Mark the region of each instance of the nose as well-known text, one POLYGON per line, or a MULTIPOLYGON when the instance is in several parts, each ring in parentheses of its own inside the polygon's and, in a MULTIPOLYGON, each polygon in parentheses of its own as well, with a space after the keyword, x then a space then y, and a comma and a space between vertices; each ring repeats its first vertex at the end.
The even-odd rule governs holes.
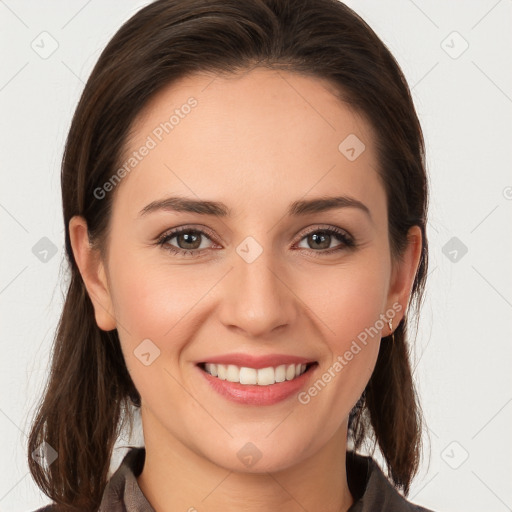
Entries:
POLYGON ((222 296, 220 306, 220 319, 226 327, 248 338, 264 338, 275 334, 277 330, 293 324, 298 315, 299 301, 287 279, 288 274, 282 263, 276 262, 273 258, 271 250, 263 250, 259 256, 252 262, 248 262, 237 254, 233 257, 234 267, 223 282, 222 296))

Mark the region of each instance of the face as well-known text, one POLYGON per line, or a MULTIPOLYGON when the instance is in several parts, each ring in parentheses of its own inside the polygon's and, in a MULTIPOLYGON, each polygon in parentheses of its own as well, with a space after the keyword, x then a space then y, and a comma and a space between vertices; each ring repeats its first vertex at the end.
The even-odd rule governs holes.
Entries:
POLYGON ((295 74, 259 69, 229 77, 198 75, 184 79, 159 93, 135 122, 123 159, 127 172, 109 193, 115 193, 108 242, 108 257, 104 267, 106 293, 95 293, 96 320, 102 329, 117 328, 128 370, 141 396, 145 438, 155 436, 181 446, 222 467, 244 471, 274 471, 291 466, 315 454, 346 427, 348 415, 367 384, 376 362, 381 337, 389 334, 387 320, 392 317, 395 328, 401 318, 400 289, 409 290, 410 280, 398 290, 398 271, 392 263, 388 239, 386 195, 377 172, 378 164, 371 127, 335 96, 327 82, 295 74), (176 201, 158 205, 170 197, 219 203, 214 207, 181 209, 176 201), (252 469, 243 457, 248 454, 262 458, 252 469), (342 197, 327 204, 315 200, 342 197))

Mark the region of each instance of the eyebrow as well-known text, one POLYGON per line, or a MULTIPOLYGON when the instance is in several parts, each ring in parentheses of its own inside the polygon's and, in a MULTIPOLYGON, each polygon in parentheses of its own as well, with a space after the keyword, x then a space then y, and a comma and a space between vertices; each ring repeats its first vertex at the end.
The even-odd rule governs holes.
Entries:
MULTIPOLYGON (((150 213, 158 211, 189 212, 204 215, 208 215, 218 217, 229 217, 232 212, 224 203, 215 201, 203 200, 197 200, 190 198, 175 196, 151 202, 139 212, 139 216, 144 216, 150 213)), ((301 216, 328 211, 333 209, 350 208, 356 208, 362 211, 372 219, 369 208, 362 202, 350 196, 337 196, 335 197, 323 197, 312 199, 295 201, 290 204, 287 211, 287 216, 301 216)))

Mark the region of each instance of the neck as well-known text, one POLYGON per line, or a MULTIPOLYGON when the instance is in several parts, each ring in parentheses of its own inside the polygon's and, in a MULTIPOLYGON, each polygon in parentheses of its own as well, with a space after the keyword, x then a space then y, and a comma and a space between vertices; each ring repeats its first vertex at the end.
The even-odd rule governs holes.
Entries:
POLYGON ((301 510, 329 512, 346 512, 354 502, 347 485, 346 468, 346 443, 347 431, 345 422, 332 438, 314 455, 288 468, 273 472, 251 473, 238 472, 219 466, 187 447, 163 428, 144 429, 146 456, 143 471, 137 478, 140 488, 156 512, 169 512, 177 510, 190 511, 202 510, 232 512, 242 510, 246 512, 259 512, 271 510, 286 512, 301 510))

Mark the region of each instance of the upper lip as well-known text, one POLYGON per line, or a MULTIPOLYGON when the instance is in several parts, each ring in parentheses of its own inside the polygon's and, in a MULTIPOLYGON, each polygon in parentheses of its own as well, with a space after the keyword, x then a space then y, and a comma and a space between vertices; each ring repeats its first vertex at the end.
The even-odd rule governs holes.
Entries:
POLYGON ((198 363, 199 364, 207 363, 220 364, 231 364, 240 367, 247 367, 257 369, 269 367, 276 367, 285 364, 302 364, 313 363, 317 361, 303 357, 283 354, 271 354, 259 356, 251 355, 240 353, 232 353, 223 355, 213 356, 205 359, 198 363))

